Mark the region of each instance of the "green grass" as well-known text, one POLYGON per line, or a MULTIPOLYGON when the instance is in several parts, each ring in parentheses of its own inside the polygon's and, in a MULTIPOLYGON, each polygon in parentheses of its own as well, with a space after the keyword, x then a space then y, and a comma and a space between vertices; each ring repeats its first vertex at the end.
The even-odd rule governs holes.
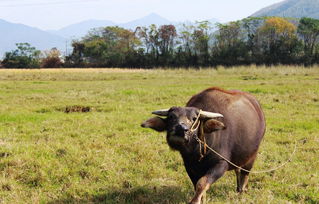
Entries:
POLYGON ((228 172, 212 186, 208 193, 209 203, 319 203, 319 158, 319 67, 310 68, 292 67, 245 67, 226 69, 219 67, 218 69, 186 70, 105 70, 101 69, 47 70, 0 70, 0 203, 179 203, 186 203, 193 195, 192 185, 184 169, 180 154, 169 149, 164 135, 147 129, 140 128, 140 123, 151 116, 151 111, 172 106, 183 106, 191 96, 208 87, 217 86, 227 89, 238 89, 251 92, 260 100, 267 119, 267 131, 263 141, 253 170, 263 170, 275 167, 288 159, 294 147, 294 142, 298 141, 298 148, 292 162, 275 172, 262 174, 254 174, 250 176, 249 191, 241 195, 237 195, 234 172, 228 172), (93 110, 88 113, 64 113, 66 106, 90 106, 93 110))

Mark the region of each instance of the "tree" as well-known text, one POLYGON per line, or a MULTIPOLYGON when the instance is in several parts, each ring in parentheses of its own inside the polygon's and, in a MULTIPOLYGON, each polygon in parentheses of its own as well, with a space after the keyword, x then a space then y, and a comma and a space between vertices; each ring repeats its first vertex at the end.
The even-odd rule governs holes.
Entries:
POLYGON ((203 22, 199 22, 195 23, 197 24, 194 31, 193 30, 192 37, 194 42, 194 46, 195 56, 198 56, 198 65, 203 66, 208 66, 209 64, 209 57, 210 59, 209 50, 209 42, 211 38, 211 34, 210 32, 212 28, 209 22, 207 21, 201 21, 203 22))
MULTIPOLYGON (((140 43, 139 39, 135 35, 133 31, 122 28, 115 26, 111 26, 103 28, 93 30, 78 43, 81 43, 81 58, 87 62, 94 66, 120 67, 125 67, 130 66, 127 61, 135 59, 131 57, 137 53, 136 49, 140 43)), ((73 50, 78 50, 77 48, 73 50)))
POLYGON ((182 24, 182 26, 179 32, 178 39, 179 41, 175 44, 179 44, 178 45, 175 56, 176 59, 173 61, 175 61, 177 66, 190 67, 194 66, 198 66, 197 63, 197 58, 195 50, 195 43, 193 38, 193 34, 196 27, 195 25, 191 24, 182 24))
POLYGON ((174 50, 175 41, 174 41, 177 35, 175 26, 173 25, 162 25, 159 29, 159 48, 162 55, 165 56, 173 52, 174 50))
POLYGON ((234 21, 236 22, 231 22, 227 24, 218 24, 218 31, 215 37, 215 41, 213 49, 213 57, 217 64, 232 65, 246 63, 248 52, 247 43, 245 42, 245 38, 242 27, 242 22, 238 21, 234 21))
POLYGON ((60 68, 63 64, 62 60, 61 59, 61 55, 60 51, 56 48, 52 48, 52 49, 48 51, 44 51, 43 54, 44 54, 44 58, 43 58, 41 63, 41 67, 46 68, 60 68))
POLYGON ((296 35, 296 26, 285 19, 280 17, 271 17, 266 19, 263 25, 258 29, 257 34, 254 39, 255 41, 255 47, 254 52, 257 63, 275 64, 282 63, 287 64, 291 63, 292 64, 297 57, 300 47, 300 42, 296 35))
POLYGON ((147 49, 145 51, 146 64, 148 64, 148 66, 159 66, 160 46, 159 31, 156 25, 154 24, 153 24, 148 27, 137 27, 136 31, 137 36, 143 43, 142 47, 147 49))
POLYGON ((174 55, 175 43, 175 39, 177 36, 176 29, 174 25, 162 25, 158 30, 159 46, 160 56, 160 60, 159 64, 162 66, 168 66, 170 65, 172 60, 173 60, 174 55))
POLYGON ((16 43, 17 49, 10 52, 6 52, 4 58, 2 62, 2 65, 7 68, 38 68, 40 65, 40 54, 41 52, 34 47, 33 47, 28 43, 16 43))
POLYGON ((267 17, 250 17, 246 18, 241 21, 242 25, 242 30, 245 40, 245 45, 247 49, 247 54, 248 60, 247 58, 247 63, 258 63, 259 60, 257 60, 259 55, 260 50, 259 47, 258 33, 259 29, 264 23, 267 17))
POLYGON ((194 26, 192 25, 183 24, 182 27, 182 28, 179 34, 179 38, 181 42, 180 45, 181 43, 180 49, 182 49, 182 50, 190 55, 191 55, 193 51, 193 47, 194 43, 193 42, 192 35, 194 28, 194 26))
POLYGON ((147 59, 147 63, 152 66, 164 66, 169 65, 172 60, 174 52, 177 34, 176 29, 174 25, 163 25, 158 28, 154 23, 148 27, 138 27, 136 30, 136 34, 139 39, 143 42, 142 49, 146 48, 145 49, 145 54, 147 59))
POLYGON ((73 50, 71 54, 72 55, 66 56, 65 65, 65 66, 70 67, 81 67, 85 66, 84 55, 84 51, 85 47, 84 43, 83 43, 79 41, 73 41, 72 44, 73 50))
POLYGON ((298 34, 300 35, 303 42, 304 48, 304 56, 307 63, 311 62, 313 58, 316 53, 316 45, 318 44, 319 40, 319 20, 317 19, 308 18, 304 17, 305 18, 301 18, 301 19, 298 26, 298 34))

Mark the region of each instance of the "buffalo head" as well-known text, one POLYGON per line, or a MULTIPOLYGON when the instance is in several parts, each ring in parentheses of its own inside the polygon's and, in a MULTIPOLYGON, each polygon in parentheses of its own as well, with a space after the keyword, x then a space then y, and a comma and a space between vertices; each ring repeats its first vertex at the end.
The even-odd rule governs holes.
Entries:
POLYGON ((198 135, 199 128, 198 127, 202 125, 204 133, 210 133, 217 130, 224 129, 225 125, 221 122, 214 118, 224 117, 222 114, 202 111, 197 108, 193 107, 173 107, 169 109, 160 110, 152 112, 154 114, 163 117, 154 117, 149 119, 142 123, 142 127, 146 128, 150 128, 160 132, 167 131, 167 141, 170 146, 174 149, 179 149, 180 146, 183 146, 189 142, 193 137, 198 135))

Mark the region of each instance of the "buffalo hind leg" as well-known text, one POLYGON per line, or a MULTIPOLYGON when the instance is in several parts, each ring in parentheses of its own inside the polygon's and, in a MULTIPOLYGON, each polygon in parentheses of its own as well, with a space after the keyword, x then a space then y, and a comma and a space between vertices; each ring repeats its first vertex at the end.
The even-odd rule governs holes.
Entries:
POLYGON ((237 190, 237 192, 240 192, 241 186, 241 182, 240 178, 241 174, 240 176, 241 170, 238 168, 235 169, 236 176, 237 190))
POLYGON ((217 180, 224 174, 227 169, 228 165, 226 162, 222 161, 209 170, 205 175, 198 180, 196 186, 195 195, 191 201, 190 204, 199 204, 201 203, 201 199, 204 198, 205 201, 206 199, 206 191, 208 190, 212 183, 213 183, 217 180))
POLYGON ((237 192, 241 193, 247 191, 248 178, 249 174, 248 172, 243 171, 239 169, 236 169, 235 172, 236 172, 237 186, 237 192))
MULTIPOLYGON (((247 191, 248 182, 249 172, 244 171, 237 168, 238 169, 235 169, 237 184, 237 192, 242 193, 247 191)), ((244 166, 242 167, 245 169, 249 171, 250 171, 253 165, 254 162, 254 158, 253 160, 244 166)))

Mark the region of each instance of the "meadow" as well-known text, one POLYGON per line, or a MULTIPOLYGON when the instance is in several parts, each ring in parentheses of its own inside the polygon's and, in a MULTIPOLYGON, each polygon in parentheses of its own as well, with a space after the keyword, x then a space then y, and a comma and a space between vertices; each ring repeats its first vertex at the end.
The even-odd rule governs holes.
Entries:
POLYGON ((153 110, 175 106, 184 106, 191 96, 208 87, 216 86, 228 89, 237 89, 250 92, 258 98, 265 113, 267 124, 267 130, 253 170, 264 170, 278 166, 289 158, 297 141, 297 149, 292 161, 282 168, 274 172, 250 175, 249 189, 247 193, 241 194, 236 193, 235 172, 228 172, 210 188, 207 195, 209 203, 319 203, 319 67, 308 68, 298 67, 252 67, 206 69, 170 70, 78 69, 23 70, 0 70, 0 203, 84 203, 171 204, 184 204, 193 196, 193 188, 185 170, 179 153, 169 149, 164 134, 140 127, 141 122, 149 118, 153 110))

